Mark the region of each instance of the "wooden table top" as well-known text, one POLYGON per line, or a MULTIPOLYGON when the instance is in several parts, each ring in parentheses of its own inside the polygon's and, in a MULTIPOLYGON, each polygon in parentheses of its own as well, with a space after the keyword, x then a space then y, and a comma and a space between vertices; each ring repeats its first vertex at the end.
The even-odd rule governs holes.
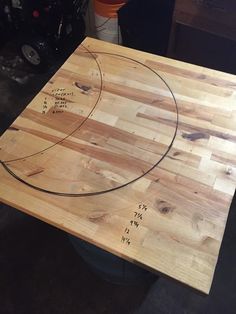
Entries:
POLYGON ((94 244, 143 267, 164 274, 203 292, 209 293, 230 206, 236 186, 236 77, 231 75, 87 38, 65 63, 2 136, 0 140, 0 197, 1 201, 94 244))

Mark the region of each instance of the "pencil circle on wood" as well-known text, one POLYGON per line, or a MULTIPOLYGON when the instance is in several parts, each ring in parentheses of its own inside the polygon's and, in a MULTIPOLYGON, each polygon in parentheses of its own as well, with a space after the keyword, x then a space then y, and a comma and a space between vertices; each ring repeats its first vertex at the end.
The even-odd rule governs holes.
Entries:
POLYGON ((159 164, 169 151, 176 135, 178 123, 178 109, 173 93, 163 78, 157 73, 143 63, 128 57, 105 52, 90 52, 87 47, 80 46, 48 83, 10 128, 11 132, 7 132, 9 146, 0 151, 5 152, 1 159, 6 170, 21 182, 42 191, 55 194, 69 196, 85 196, 101 194, 121 188, 133 183, 143 177, 159 164))

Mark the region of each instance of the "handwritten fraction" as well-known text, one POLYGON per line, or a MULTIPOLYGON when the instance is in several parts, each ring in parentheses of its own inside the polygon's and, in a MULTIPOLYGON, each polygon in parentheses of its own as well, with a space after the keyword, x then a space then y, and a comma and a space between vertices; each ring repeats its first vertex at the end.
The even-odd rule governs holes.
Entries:
POLYGON ((142 222, 148 209, 147 205, 143 203, 140 203, 137 207, 137 209, 133 212, 132 217, 132 218, 127 226, 125 226, 124 231, 121 237, 121 242, 125 245, 126 245, 130 246, 132 242, 132 236, 134 236, 135 232, 137 232, 139 228, 142 224, 142 222))

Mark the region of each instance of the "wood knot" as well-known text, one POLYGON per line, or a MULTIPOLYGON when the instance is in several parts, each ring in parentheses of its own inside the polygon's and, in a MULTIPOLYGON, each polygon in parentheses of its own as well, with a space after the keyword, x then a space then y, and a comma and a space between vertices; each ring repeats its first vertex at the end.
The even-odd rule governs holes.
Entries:
POLYGON ((83 85, 78 82, 75 82, 74 85, 78 88, 82 90, 84 92, 88 92, 91 88, 91 86, 89 86, 83 85))
POLYGON ((233 172, 233 171, 232 167, 228 166, 227 165, 225 172, 227 175, 231 175, 233 172))
POLYGON ((197 132, 195 133, 190 133, 192 134, 184 133, 182 135, 183 138, 191 141, 195 141, 201 139, 209 139, 210 135, 209 137, 209 134, 197 132))
POLYGON ((180 152, 177 151, 173 153, 173 156, 177 156, 180 155, 180 152))
POLYGON ((100 223, 105 222, 106 218, 108 215, 107 213, 100 211, 96 211, 94 212, 90 215, 89 215, 88 219, 92 222, 96 223, 100 223))
POLYGON ((204 219, 204 218, 201 214, 197 213, 194 213, 192 217, 192 226, 194 230, 200 232, 201 224, 203 223, 204 219))
POLYGON ((156 202, 156 206, 160 213, 164 214, 165 215, 173 211, 174 209, 174 207, 170 205, 170 204, 162 200, 157 200, 156 202))
POLYGON ((202 74, 201 74, 197 77, 201 80, 205 80, 206 79, 206 75, 202 74))
POLYGON ((166 206, 162 208, 160 208, 160 212, 164 214, 170 213, 169 212, 173 209, 170 207, 166 206))

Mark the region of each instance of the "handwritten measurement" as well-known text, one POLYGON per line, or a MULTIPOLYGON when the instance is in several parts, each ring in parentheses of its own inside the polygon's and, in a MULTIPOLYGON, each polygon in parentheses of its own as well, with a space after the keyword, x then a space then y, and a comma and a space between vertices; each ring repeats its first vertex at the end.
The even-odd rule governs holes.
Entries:
POLYGON ((124 230, 124 232, 121 237, 121 242, 125 245, 131 245, 132 239, 132 235, 134 236, 135 233, 140 226, 141 225, 141 221, 143 220, 145 212, 149 209, 148 208, 146 204, 140 203, 137 207, 136 211, 133 212, 133 216, 132 218, 129 222, 129 226, 126 226, 124 230))
POLYGON ((65 88, 57 88, 52 90, 52 94, 55 96, 65 97, 66 96, 73 96, 74 93, 72 92, 67 92, 65 88))
POLYGON ((126 243, 124 244, 130 245, 131 243, 130 238, 122 236, 121 238, 121 242, 126 243))
POLYGON ((68 103, 66 97, 67 96, 74 96, 74 93, 72 92, 67 92, 65 88, 54 88, 56 89, 52 89, 52 95, 54 96, 55 100, 53 105, 51 106, 49 106, 47 98, 48 97, 45 97, 43 102, 42 109, 42 114, 46 114, 49 108, 49 107, 53 110, 51 112, 54 114, 63 113, 68 107, 68 103))
POLYGON ((43 102, 42 111, 43 115, 44 113, 45 115, 48 108, 47 98, 45 97, 43 102))
POLYGON ((52 112, 53 114, 62 113, 65 111, 63 110, 67 108, 67 102, 65 96, 72 95, 74 94, 72 93, 67 93, 65 89, 66 88, 57 88, 52 90, 52 94, 55 98, 55 101, 52 112))

